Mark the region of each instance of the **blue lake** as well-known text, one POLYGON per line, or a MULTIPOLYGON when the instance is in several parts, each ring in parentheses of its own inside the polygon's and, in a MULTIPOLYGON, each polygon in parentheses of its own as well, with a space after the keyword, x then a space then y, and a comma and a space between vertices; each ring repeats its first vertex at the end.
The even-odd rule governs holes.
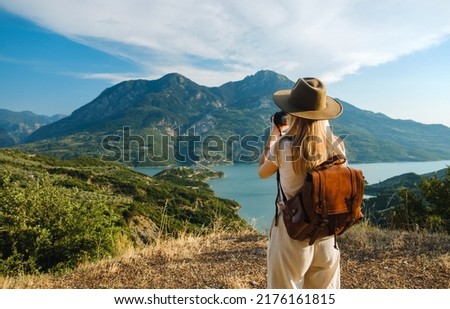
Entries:
MULTIPOLYGON (((276 192, 276 180, 275 176, 267 179, 259 179, 257 172, 258 164, 238 164, 227 166, 215 166, 211 168, 225 172, 225 178, 216 179, 212 179, 208 182, 217 195, 221 197, 237 201, 241 206, 239 212, 240 216, 247 220, 261 232, 266 232, 269 228, 274 213, 276 192)), ((450 165, 450 159, 445 161, 413 162, 378 163, 362 164, 351 164, 351 166, 362 170, 368 183, 371 184, 379 182, 395 176, 411 172, 421 175, 443 169, 450 165)), ((149 175, 155 174, 162 169, 144 168, 139 168, 138 170, 149 175)))

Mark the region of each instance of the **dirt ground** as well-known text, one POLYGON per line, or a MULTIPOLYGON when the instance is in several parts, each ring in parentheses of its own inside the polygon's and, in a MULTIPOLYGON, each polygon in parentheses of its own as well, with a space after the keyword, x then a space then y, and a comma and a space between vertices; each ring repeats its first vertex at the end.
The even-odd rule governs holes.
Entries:
MULTIPOLYGON (((17 278, 3 278, 1 283, 4 288, 82 288, 186 289, 264 289, 266 285, 266 253, 267 237, 254 232, 246 232, 237 234, 220 232, 212 235, 200 237, 187 236, 176 239, 162 240, 151 246, 138 250, 134 249, 119 257, 85 265, 64 275, 17 278)), ((450 237, 446 235, 438 235, 385 231, 367 228, 355 228, 339 238, 341 254, 341 288, 346 289, 450 289, 450 237)))

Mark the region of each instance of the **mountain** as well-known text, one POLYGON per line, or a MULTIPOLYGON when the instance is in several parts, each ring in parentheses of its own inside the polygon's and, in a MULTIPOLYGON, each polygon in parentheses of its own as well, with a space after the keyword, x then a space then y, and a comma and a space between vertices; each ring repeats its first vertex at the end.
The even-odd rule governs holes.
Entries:
POLYGON ((428 179, 433 177, 437 177, 439 179, 445 179, 448 167, 437 171, 419 175, 411 172, 400 175, 394 176, 385 180, 381 182, 365 186, 365 194, 373 196, 391 195, 399 190, 403 188, 412 189, 416 189, 419 183, 424 179, 428 179))
POLYGON ((46 125, 61 119, 66 116, 62 115, 56 115, 52 116, 38 115, 28 111, 16 112, 4 109, 0 109, 0 147, 8 147, 17 143, 21 143, 25 138, 38 129, 46 125))
POLYGON ((362 110, 343 101, 344 109, 344 113, 339 117, 333 121, 336 131, 343 135, 348 135, 345 140, 347 146, 350 151, 350 155, 355 161, 370 162, 403 161, 426 161, 441 160, 450 158, 450 128, 439 124, 428 125, 409 120, 399 120, 390 118, 383 114, 362 110))
MULTIPOLYGON (((42 129, 35 132, 28 138, 28 142, 69 135, 82 131, 93 132, 100 130, 115 132, 118 127, 129 126, 138 130, 147 127, 168 127, 175 128, 179 126, 188 128, 194 125, 202 126, 207 118, 237 118, 227 117, 227 113, 238 114, 260 108, 275 110, 271 100, 271 93, 281 87, 292 87, 292 82, 280 75, 267 71, 260 71, 255 75, 238 82, 230 82, 220 87, 209 88, 197 84, 180 74, 172 73, 154 81, 140 80, 125 81, 105 90, 93 101, 75 111, 71 115, 62 121, 56 122, 42 129)), ((246 121, 252 115, 246 115, 246 121)), ((245 128, 245 133, 252 131, 245 128)))
POLYGON ((0 129, 0 147, 9 147, 15 145, 15 142, 13 138, 5 129, 1 128, 0 129))
MULTIPOLYGON (((196 161, 215 162, 257 162, 270 122, 270 117, 277 109, 272 99, 273 91, 292 88, 294 82, 284 76, 271 71, 260 71, 239 81, 226 83, 219 87, 207 87, 199 85, 182 75, 175 73, 168 74, 156 80, 135 80, 125 81, 103 91, 97 98, 73 112, 70 116, 44 126, 32 133, 20 147, 24 150, 42 152, 66 158, 88 155, 138 165, 163 165, 196 161)), ((407 120, 395 120, 381 114, 363 110, 341 100, 344 107, 344 115, 330 122, 335 133, 344 137, 349 157, 352 162, 421 161, 446 159, 450 158, 450 128, 440 125, 427 125, 407 120)))

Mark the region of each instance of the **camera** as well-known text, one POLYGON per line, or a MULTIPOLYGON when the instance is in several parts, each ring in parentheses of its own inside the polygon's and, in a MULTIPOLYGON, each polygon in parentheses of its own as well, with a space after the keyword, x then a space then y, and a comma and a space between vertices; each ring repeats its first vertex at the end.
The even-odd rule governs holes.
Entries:
POLYGON ((273 123, 277 126, 285 125, 288 124, 287 113, 283 111, 278 111, 280 112, 276 112, 273 116, 273 123))

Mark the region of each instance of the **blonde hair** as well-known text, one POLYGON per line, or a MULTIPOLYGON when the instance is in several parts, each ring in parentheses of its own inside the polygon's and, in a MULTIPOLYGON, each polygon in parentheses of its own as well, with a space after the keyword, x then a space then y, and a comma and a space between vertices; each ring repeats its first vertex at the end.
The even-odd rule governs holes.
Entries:
POLYGON ((295 173, 303 173, 308 171, 319 165, 326 160, 334 155, 340 155, 345 156, 345 148, 342 140, 336 136, 334 134, 328 120, 313 120, 301 118, 289 115, 288 121, 290 125, 283 137, 279 139, 276 148, 278 154, 280 147, 280 142, 287 138, 292 139, 292 158, 291 162, 295 173))

